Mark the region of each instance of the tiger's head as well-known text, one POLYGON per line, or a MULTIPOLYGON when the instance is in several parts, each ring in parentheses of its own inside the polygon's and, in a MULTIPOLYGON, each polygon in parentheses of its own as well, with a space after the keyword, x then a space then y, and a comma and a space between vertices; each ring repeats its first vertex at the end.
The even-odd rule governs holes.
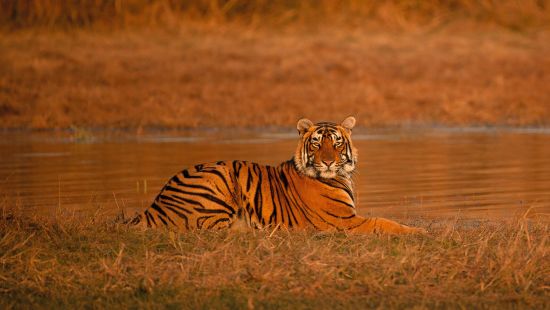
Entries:
POLYGON ((357 159, 357 150, 353 147, 351 139, 351 131, 357 121, 351 115, 340 124, 325 122, 314 124, 309 119, 300 119, 297 124, 297 128, 301 138, 294 157, 294 162, 297 170, 306 175, 315 178, 332 178, 339 176, 348 178, 354 170, 357 159))

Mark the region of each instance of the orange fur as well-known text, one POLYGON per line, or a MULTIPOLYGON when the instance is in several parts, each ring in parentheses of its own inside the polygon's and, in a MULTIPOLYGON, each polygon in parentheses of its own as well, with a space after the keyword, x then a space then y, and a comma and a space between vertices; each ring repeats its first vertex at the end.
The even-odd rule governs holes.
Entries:
POLYGON ((301 229, 312 228, 324 231, 345 231, 361 233, 379 232, 400 234, 422 232, 423 229, 408 227, 386 219, 362 217, 356 214, 352 175, 357 159, 357 151, 353 146, 351 140, 351 132, 356 120, 350 116, 339 125, 330 123, 319 123, 314 125, 311 121, 303 119, 298 122, 297 128, 300 133, 300 141, 293 159, 274 167, 241 161, 221 162, 200 165, 184 170, 170 179, 149 208, 132 220, 132 224, 140 224, 148 227, 165 226, 182 231, 196 229, 228 228, 239 222, 245 222, 247 226, 259 228, 280 226, 301 229))

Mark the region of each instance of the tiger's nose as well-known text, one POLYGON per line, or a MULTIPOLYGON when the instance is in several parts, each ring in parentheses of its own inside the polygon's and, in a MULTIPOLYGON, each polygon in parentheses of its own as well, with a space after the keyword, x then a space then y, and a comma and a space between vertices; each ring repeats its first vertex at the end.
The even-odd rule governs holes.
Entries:
POLYGON ((334 164, 334 161, 328 160, 322 160, 323 163, 328 167, 330 167, 333 162, 334 164))

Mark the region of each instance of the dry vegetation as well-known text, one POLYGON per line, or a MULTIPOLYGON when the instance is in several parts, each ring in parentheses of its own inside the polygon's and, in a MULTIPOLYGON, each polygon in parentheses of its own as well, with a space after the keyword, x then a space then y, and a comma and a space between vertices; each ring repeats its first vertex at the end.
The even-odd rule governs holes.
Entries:
POLYGON ((335 30, 324 33, 242 33, 233 29, 220 32, 181 33, 172 35, 158 32, 105 34, 83 33, 38 35, 25 33, 3 36, 0 42, 0 128, 21 128, 116 127, 120 128, 161 127, 165 128, 294 126, 299 117, 306 116, 316 120, 336 120, 354 114, 362 126, 392 126, 409 124, 550 126, 550 74, 550 38, 543 34, 531 37, 490 33, 452 35, 432 34, 381 34, 335 30))
POLYGON ((411 307, 506 308, 528 307, 532 309, 547 307, 550 278, 548 223, 522 220, 511 222, 448 222, 437 226, 420 220, 422 226, 431 226, 429 235, 397 237, 374 235, 359 236, 333 233, 269 231, 233 232, 225 231, 178 234, 162 231, 139 231, 114 223, 102 217, 59 215, 55 218, 32 218, 10 214, 4 210, 0 223, 0 308, 39 307, 54 308, 65 307, 126 308, 162 305, 179 308, 270 308, 274 307, 317 308, 411 307))
POLYGON ((62 0, 31 0, 9 1, 0 1, 0 21, 10 28, 33 27, 62 28, 85 27, 176 27, 196 22, 202 24, 207 23, 218 27, 222 24, 233 23, 253 28, 292 25, 316 25, 330 23, 339 25, 352 26, 376 25, 384 28, 399 29, 414 27, 436 27, 459 21, 467 21, 479 24, 492 25, 518 30, 536 27, 547 27, 550 20, 550 3, 546 0, 504 0, 500 1, 482 0, 429 1, 417 0, 305 0, 301 1, 277 0, 190 0, 186 1, 170 0, 90 0, 84 1, 62 0))
POLYGON ((545 1, 299 1, 88 1, 1 1, 0 18, 5 22, 0 40, 0 128, 67 128, 71 127, 142 128, 236 127, 293 126, 298 117, 307 116, 316 120, 341 118, 354 113, 362 126, 434 125, 485 125, 548 126, 550 122, 550 72, 549 4, 545 1))

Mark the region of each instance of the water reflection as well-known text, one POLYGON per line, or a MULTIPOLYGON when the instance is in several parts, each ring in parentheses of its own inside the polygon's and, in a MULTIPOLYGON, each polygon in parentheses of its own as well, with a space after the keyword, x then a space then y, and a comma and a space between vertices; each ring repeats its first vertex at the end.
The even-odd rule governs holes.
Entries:
MULTIPOLYGON (((547 218, 550 213, 550 132, 535 129, 467 130, 441 129, 405 131, 370 131, 358 129, 354 133, 355 146, 359 149, 359 164, 356 179, 359 213, 365 215, 401 217, 412 216, 456 216, 485 218, 517 216, 532 206, 531 214, 547 218)), ((27 213, 50 213, 59 207, 71 210, 88 210, 100 207, 113 210, 117 208, 139 209, 147 206, 167 179, 182 168, 198 163, 231 159, 240 159, 275 165, 290 158, 296 146, 297 138, 294 132, 255 133, 248 131, 213 131, 181 132, 140 135, 94 133, 94 138, 78 143, 68 133, 0 133, 0 193, 4 199, 3 206, 19 206, 27 213)))

